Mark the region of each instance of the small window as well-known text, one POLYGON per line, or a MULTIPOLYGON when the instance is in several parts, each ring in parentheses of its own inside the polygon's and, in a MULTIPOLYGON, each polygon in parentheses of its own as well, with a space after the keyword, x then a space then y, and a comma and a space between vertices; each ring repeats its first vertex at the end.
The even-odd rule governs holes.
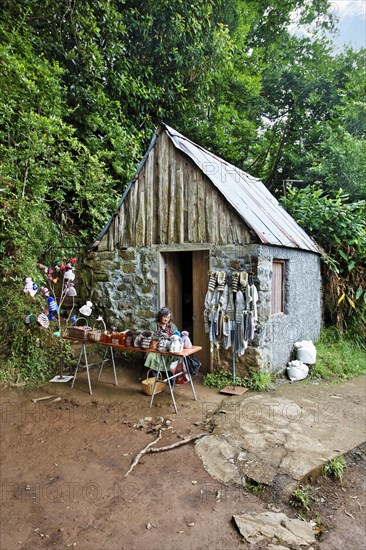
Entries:
POLYGON ((274 260, 272 266, 272 284, 271 307, 271 313, 272 315, 284 312, 284 307, 285 299, 284 295, 285 277, 285 261, 274 260))

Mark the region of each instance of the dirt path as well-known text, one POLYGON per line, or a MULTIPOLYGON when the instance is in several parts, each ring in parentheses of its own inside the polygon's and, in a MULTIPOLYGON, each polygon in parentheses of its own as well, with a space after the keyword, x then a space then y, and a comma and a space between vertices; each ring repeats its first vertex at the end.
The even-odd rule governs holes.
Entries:
MULTIPOLYGON (((193 444, 187 444, 171 451, 147 454, 126 478, 125 474, 137 453, 157 436, 159 426, 164 428, 159 447, 202 432, 202 423, 221 400, 221 395, 202 386, 197 378, 196 386, 199 402, 193 402, 188 386, 179 391, 178 401, 179 415, 173 414, 169 395, 161 394, 150 410, 148 406, 149 398, 139 391, 140 385, 135 375, 126 369, 122 386, 115 388, 110 385, 111 373, 107 372, 100 386, 93 380, 94 395, 90 397, 85 390, 85 382, 81 377, 73 391, 63 384, 50 384, 39 390, 2 389, 1 446, 1 491, 2 509, 1 546, 3 550, 45 548, 99 550, 136 549, 140 550, 227 549, 243 547, 239 534, 231 521, 233 515, 248 512, 262 512, 275 507, 294 518, 297 511, 283 503, 271 502, 264 494, 261 498, 248 490, 224 486, 208 476, 195 452, 193 444), (60 401, 50 405, 46 400, 34 404, 30 399, 51 392, 62 397, 60 401), (148 417, 153 418, 138 425, 138 420, 148 417)), ((360 548, 365 535, 365 465, 364 448, 351 455, 343 484, 321 478, 315 492, 314 511, 321 519, 323 534, 318 547, 327 550, 360 548)), ((264 541, 252 549, 270 548, 269 543, 264 541)))

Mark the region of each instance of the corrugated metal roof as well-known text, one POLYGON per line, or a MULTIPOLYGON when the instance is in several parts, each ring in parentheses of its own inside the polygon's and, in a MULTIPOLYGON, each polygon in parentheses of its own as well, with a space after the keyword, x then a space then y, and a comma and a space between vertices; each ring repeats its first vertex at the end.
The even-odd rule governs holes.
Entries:
POLYGON ((276 199, 259 179, 253 177, 199 146, 194 143, 167 125, 162 124, 168 135, 176 147, 191 158, 195 163, 205 174, 236 211, 243 220, 254 232, 259 238, 262 243, 300 249, 320 253, 318 246, 315 242, 280 205, 276 199))
MULTIPOLYGON (((276 199, 259 179, 251 176, 189 140, 189 139, 165 124, 161 124, 155 133, 149 147, 134 176, 129 183, 118 206, 117 212, 137 177, 146 160, 149 153, 154 146, 158 135, 164 129, 176 148, 188 155, 197 166, 210 180, 243 220, 253 231, 258 237, 262 243, 300 249, 320 253, 320 250, 315 242, 280 205, 276 199)), ((114 218, 115 213, 98 236, 96 241, 99 242, 108 230, 114 218)))

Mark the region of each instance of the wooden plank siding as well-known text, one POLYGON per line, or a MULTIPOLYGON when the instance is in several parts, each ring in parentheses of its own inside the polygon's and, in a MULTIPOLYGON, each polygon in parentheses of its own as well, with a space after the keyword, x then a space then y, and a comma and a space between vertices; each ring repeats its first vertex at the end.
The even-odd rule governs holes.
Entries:
POLYGON ((282 313, 284 312, 284 304, 285 296, 284 298, 285 278, 285 262, 281 260, 274 260, 272 264, 272 281, 271 304, 271 315, 282 313))
MULTIPOLYGON (((247 226, 207 177, 190 158, 176 148, 164 131, 158 138, 120 207, 108 231, 108 249, 113 250, 114 246, 125 247, 149 247, 155 244, 213 243, 217 245, 236 244, 247 244, 253 242, 253 238, 247 226)), ((105 236, 102 240, 99 249, 106 248, 105 236)))

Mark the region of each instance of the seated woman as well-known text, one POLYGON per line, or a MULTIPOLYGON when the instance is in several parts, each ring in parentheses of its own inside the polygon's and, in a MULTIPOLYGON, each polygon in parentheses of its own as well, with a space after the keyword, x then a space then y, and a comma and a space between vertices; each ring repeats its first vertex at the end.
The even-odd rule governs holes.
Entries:
MULTIPOLYGON (((176 325, 171 321, 172 313, 167 307, 163 307, 157 312, 156 318, 154 322, 150 323, 149 329, 153 334, 153 339, 158 340, 162 336, 171 337, 177 329, 176 325)), ((145 361, 144 366, 150 369, 154 370, 158 370, 161 358, 158 353, 148 353, 145 361)), ((170 364, 174 359, 174 357, 169 356, 165 356, 166 364, 168 368, 170 364)))

